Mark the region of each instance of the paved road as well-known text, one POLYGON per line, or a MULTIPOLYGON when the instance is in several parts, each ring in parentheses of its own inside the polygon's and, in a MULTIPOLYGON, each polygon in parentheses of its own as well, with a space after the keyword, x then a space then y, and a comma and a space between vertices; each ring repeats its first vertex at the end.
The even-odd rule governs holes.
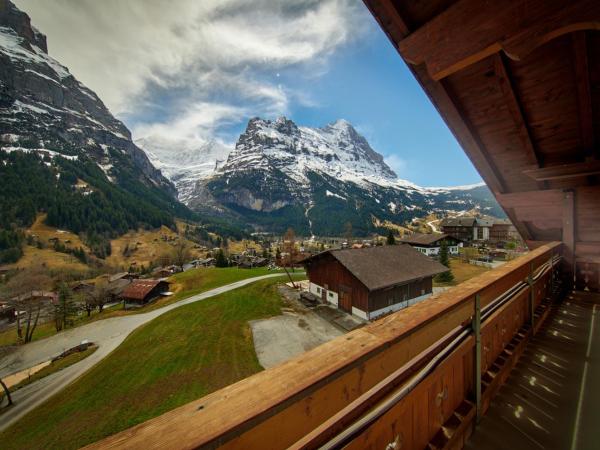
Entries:
POLYGON ((438 233, 440 232, 439 228, 435 225, 433 224, 436 222, 440 222, 440 220, 434 220, 426 223, 428 224, 427 225, 431 227, 431 228, 434 233, 438 233))
POLYGON ((15 392, 13 398, 15 405, 0 416, 0 431, 5 429, 33 409, 64 388, 104 358, 123 342, 128 335, 141 325, 148 322, 165 313, 181 306, 200 301, 230 291, 257 281, 284 275, 278 273, 251 278, 226 285, 185 299, 159 309, 144 313, 101 320, 63 332, 51 337, 22 346, 3 361, 1 365, 5 366, 0 372, 0 377, 26 369, 45 361, 59 354, 66 349, 76 346, 84 339, 95 343, 100 347, 93 354, 81 361, 63 370, 31 384, 15 392))

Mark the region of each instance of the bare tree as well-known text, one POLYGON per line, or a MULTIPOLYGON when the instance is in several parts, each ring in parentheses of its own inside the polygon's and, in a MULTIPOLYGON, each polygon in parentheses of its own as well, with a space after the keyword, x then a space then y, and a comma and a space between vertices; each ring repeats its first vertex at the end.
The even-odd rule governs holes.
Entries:
POLYGON ((181 271, 183 271, 183 265, 191 259, 191 247, 181 235, 174 247, 172 260, 174 265, 180 266, 181 271))
MULTIPOLYGON (((0 365, 0 371, 20 361, 20 358, 15 358, 11 359, 7 357, 16 350, 16 346, 2 346, 0 349, 0 361, 3 361, 0 365)), ((13 402, 10 391, 8 387, 0 377, 0 385, 5 394, 0 394, 0 407, 3 403, 5 396, 7 400, 7 406, 11 406, 13 402)))
POLYGON ((108 302, 109 294, 108 281, 103 279, 97 281, 92 292, 88 295, 86 299, 90 304, 86 303, 86 310, 90 308, 88 315, 89 316, 91 312, 94 308, 97 308, 99 313, 101 313, 105 304, 108 302))
MULTIPOLYGON (((290 267, 294 270, 294 266, 296 255, 296 236, 294 230, 290 227, 286 232, 283 239, 283 245, 285 250, 288 254, 288 263, 290 267)), ((283 267, 291 282, 294 289, 296 286, 291 276, 287 271, 283 263, 283 267)))
POLYGON ((11 299, 10 303, 14 306, 16 314, 16 326, 18 341, 27 343, 31 341, 35 330, 37 326, 45 300, 42 292, 49 289, 52 285, 52 280, 48 274, 46 269, 40 266, 36 266, 20 272, 9 280, 4 287, 3 291, 6 296, 11 299))
POLYGON ((296 236, 294 230, 290 227, 286 232, 283 239, 284 250, 288 253, 288 265, 293 268, 297 254, 296 245, 296 236))

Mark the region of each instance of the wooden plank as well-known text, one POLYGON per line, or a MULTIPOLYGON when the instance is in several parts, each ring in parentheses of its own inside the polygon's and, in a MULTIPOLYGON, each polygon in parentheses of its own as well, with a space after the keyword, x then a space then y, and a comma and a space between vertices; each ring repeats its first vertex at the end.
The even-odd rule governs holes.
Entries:
MULTIPOLYGON (((572 34, 575 76, 579 111, 579 120, 584 156, 589 157, 594 155, 594 135, 592 105, 588 64, 588 54, 586 40, 586 35, 584 31, 580 31, 572 34)), ((598 156, 597 150, 595 155, 598 156)))
POLYGON ((595 0, 530 0, 525 3, 520 0, 500 0, 493 2, 483 2, 479 0, 459 0, 455 4, 400 42, 399 47, 400 53, 408 63, 415 65, 425 64, 432 79, 440 80, 503 49, 511 59, 520 60, 534 49, 554 38, 566 33, 578 30, 600 28, 600 3, 595 0))
POLYGON ((283 364, 262 372, 90 446, 89 448, 194 448, 202 446, 222 446, 226 448, 259 448, 263 449, 288 447, 318 426, 457 326, 468 321, 472 313, 471 302, 475 294, 480 293, 482 307, 517 282, 525 278, 530 263, 537 267, 548 258, 550 253, 559 251, 562 243, 554 242, 541 247, 492 271, 487 272, 446 292, 333 340, 283 364))
POLYGON ((563 190, 551 189, 550 190, 536 191, 528 191, 503 194, 499 194, 496 199, 504 206, 508 208, 525 207, 529 207, 538 205, 542 206, 559 205, 556 207, 560 208, 563 195, 563 190))
POLYGON ((533 139, 520 102, 515 91, 514 83, 508 70, 506 61, 500 52, 494 56, 494 63, 497 79, 506 104, 515 124, 520 139, 531 164, 536 168, 543 166, 543 161, 541 156, 535 147, 533 139))
POLYGON ((537 181, 566 180, 600 174, 600 161, 589 161, 585 162, 558 165, 535 169, 528 169, 523 171, 524 174, 537 181))

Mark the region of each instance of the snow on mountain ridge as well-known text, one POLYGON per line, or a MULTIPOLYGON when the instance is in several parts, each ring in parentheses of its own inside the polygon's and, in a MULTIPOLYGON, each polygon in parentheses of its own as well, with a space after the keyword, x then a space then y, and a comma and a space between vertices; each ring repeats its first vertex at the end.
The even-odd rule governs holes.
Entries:
POLYGON ((228 146, 215 140, 200 142, 194 139, 180 139, 176 140, 168 139, 158 136, 151 136, 138 139, 134 142, 145 151, 153 165, 177 186, 179 200, 185 203, 189 201, 197 182, 211 177, 225 162, 231 150, 228 146))
POLYGON ((273 121, 256 118, 251 119, 246 130, 240 137, 235 148, 219 172, 225 175, 247 170, 265 170, 274 168, 280 170, 295 181, 303 185, 308 184, 308 172, 323 173, 341 180, 359 183, 369 182, 377 184, 394 183, 397 179, 396 175, 383 160, 382 156, 374 151, 367 142, 347 121, 341 120, 321 128, 299 127, 293 122, 283 117, 273 121))

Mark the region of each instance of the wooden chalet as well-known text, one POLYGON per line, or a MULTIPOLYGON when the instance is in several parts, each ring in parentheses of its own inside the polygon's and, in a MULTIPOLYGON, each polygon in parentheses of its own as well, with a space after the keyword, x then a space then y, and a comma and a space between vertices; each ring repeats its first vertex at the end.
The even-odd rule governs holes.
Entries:
POLYGON ((421 302, 337 338, 284 363, 261 372, 99 442, 89 448, 134 448, 313 449, 317 448, 376 449, 598 448, 597 359, 592 356, 600 344, 597 323, 600 283, 600 1, 596 0, 363 0, 423 88, 531 250, 528 253, 421 302))
POLYGON ((427 256, 436 256, 439 254, 442 243, 445 241, 448 247, 448 253, 451 255, 459 255, 459 248, 463 247, 463 242, 460 240, 444 233, 437 233, 427 234, 415 233, 401 239, 400 242, 411 246, 420 252, 427 256))
POLYGON ((169 283, 163 280, 151 279, 138 279, 132 281, 123 292, 121 296, 124 302, 130 304, 144 305, 167 293, 169 289, 169 283))
POLYGON ((432 279, 435 275, 447 271, 446 267, 423 255, 407 244, 356 249, 329 250, 310 257, 303 262, 309 279, 309 291, 320 298, 325 303, 330 303, 347 312, 366 320, 370 320, 416 303, 430 296, 432 292, 432 279))

